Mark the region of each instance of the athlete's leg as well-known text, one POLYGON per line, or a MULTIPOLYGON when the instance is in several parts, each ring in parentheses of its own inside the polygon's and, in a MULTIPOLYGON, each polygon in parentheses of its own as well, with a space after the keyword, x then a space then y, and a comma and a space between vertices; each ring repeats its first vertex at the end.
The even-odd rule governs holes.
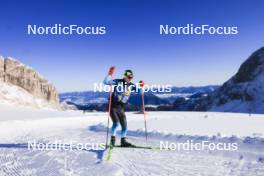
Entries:
POLYGON ((122 129, 121 130, 121 139, 120 144, 121 142, 121 147, 130 147, 134 146, 134 145, 126 141, 127 129, 127 122, 125 113, 124 108, 125 107, 122 107, 118 109, 119 121, 121 125, 122 129))
POLYGON ((118 110, 118 115, 120 124, 122 129, 121 130, 121 138, 125 138, 127 134, 127 122, 125 112, 123 107, 119 107, 118 110))
POLYGON ((116 136, 117 128, 119 123, 119 119, 117 111, 117 110, 115 107, 111 109, 111 113, 110 113, 112 121, 113 122, 111 132, 112 132, 112 136, 116 136))

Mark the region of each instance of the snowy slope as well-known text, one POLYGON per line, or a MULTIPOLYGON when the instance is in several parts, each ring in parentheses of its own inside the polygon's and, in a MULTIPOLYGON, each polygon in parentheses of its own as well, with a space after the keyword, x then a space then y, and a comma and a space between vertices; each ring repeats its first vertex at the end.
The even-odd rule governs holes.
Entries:
MULTIPOLYGON (((263 57, 263 68, 261 67, 263 70, 260 74, 255 77, 252 81, 244 82, 246 83, 241 83, 237 86, 236 91, 239 92, 244 92, 245 96, 251 97, 250 100, 244 100, 247 98, 234 99, 222 105, 211 108, 211 111, 229 111, 238 112, 255 113, 259 113, 264 114, 264 54, 263 57)), ((228 83, 228 84, 232 84, 233 79, 232 81, 231 79, 228 83)), ((233 92, 235 92, 234 88, 233 87, 233 92)))
POLYGON ((237 73, 222 85, 219 89, 198 105, 198 109, 223 112, 234 112, 255 113, 259 113, 264 114, 264 46, 253 53, 246 61, 242 63, 237 73))
POLYGON ((0 98, 1 102, 0 103, 3 104, 15 105, 22 106, 26 107, 27 106, 38 108, 53 108, 52 105, 45 100, 43 99, 39 99, 35 97, 24 89, 23 88, 0 81, 0 98))
MULTIPOLYGON (((28 150, 26 147, 27 141, 31 141, 35 140, 39 142, 50 143, 59 140, 65 143, 70 143, 71 141, 83 143, 91 142, 104 143, 105 139, 107 117, 107 113, 88 113, 84 114, 75 111, 67 112, 44 110, 37 111, 36 109, 12 107, 13 113, 7 107, 0 106, 1 117, 0 126, 0 175, 95 175, 209 175, 264 175, 264 138, 263 117, 259 115, 234 114, 230 113, 196 112, 149 112, 147 115, 148 120, 149 138, 148 144, 152 146, 159 146, 159 142, 163 140, 174 142, 189 140, 197 142, 201 140, 235 142, 239 144, 239 150, 231 152, 221 151, 167 151, 140 149, 130 149, 114 148, 110 162, 105 160, 108 151, 94 150, 90 151, 84 150, 74 150, 70 151, 62 150, 28 150)), ((145 145, 144 131, 143 114, 127 113, 129 126, 129 130, 128 134, 129 140, 136 144, 141 145, 145 145)))

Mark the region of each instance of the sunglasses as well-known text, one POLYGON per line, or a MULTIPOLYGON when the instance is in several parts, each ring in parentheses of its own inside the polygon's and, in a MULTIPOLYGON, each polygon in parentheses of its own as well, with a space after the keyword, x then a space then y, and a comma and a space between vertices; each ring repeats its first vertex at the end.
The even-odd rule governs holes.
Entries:
POLYGON ((133 79, 133 76, 127 76, 128 79, 133 79))

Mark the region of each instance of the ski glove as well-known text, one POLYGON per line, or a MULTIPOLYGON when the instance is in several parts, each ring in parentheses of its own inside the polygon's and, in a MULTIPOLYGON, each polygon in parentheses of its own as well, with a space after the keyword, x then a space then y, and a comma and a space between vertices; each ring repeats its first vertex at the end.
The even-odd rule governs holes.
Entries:
POLYGON ((140 80, 139 83, 140 87, 142 87, 143 88, 145 84, 143 80, 140 80))
POLYGON ((108 75, 113 76, 115 69, 115 67, 113 66, 111 67, 110 68, 108 72, 108 75))

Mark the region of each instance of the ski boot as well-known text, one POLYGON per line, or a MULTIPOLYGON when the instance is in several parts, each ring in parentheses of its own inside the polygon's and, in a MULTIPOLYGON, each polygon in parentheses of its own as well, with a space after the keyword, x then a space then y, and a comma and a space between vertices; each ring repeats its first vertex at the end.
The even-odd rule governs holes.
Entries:
POLYGON ((122 138, 121 139, 121 147, 134 147, 136 146, 132 144, 128 142, 127 142, 125 137, 124 137, 122 138))
POLYGON ((111 146, 115 146, 115 136, 111 136, 110 145, 111 146))

